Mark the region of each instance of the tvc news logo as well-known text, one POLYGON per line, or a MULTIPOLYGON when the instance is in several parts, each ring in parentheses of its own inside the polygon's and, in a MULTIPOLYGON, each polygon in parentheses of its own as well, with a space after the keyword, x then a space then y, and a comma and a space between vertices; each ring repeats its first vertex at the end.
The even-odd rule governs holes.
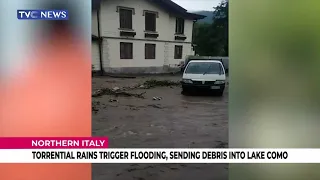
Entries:
POLYGON ((20 20, 68 20, 68 11, 66 10, 17 10, 17 18, 20 20))

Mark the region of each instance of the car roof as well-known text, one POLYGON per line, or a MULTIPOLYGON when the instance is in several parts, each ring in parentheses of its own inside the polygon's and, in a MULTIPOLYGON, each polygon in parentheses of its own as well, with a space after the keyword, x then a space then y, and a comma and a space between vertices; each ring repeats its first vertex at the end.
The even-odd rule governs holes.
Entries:
POLYGON ((204 62, 208 62, 221 63, 222 65, 221 61, 217 60, 193 60, 189 61, 189 63, 194 62, 200 62, 198 63, 204 62))

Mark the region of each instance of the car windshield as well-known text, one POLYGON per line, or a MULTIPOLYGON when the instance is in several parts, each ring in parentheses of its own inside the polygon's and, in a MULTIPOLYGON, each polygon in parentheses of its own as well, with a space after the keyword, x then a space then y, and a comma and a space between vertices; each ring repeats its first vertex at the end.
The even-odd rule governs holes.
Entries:
POLYGON ((184 72, 187 74, 223 74, 222 68, 220 64, 221 63, 211 62, 190 62, 187 67, 186 71, 184 72))

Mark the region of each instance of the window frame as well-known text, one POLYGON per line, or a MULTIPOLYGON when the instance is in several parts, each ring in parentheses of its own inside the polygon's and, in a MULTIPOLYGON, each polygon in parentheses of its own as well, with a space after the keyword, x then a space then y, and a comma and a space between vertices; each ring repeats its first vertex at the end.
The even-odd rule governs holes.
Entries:
POLYGON ((185 19, 183 18, 177 17, 176 20, 176 25, 175 34, 183 35, 184 34, 185 26, 185 19))
POLYGON ((120 42, 120 59, 133 59, 133 43, 131 42, 120 42), (126 53, 127 49, 125 48, 129 48, 125 46, 127 45, 130 45, 131 46, 130 53, 127 57, 126 53), (123 46, 123 50, 122 48, 123 46))
POLYGON ((156 44, 152 43, 145 43, 145 59, 156 59, 156 44), (150 49, 146 48, 149 46, 149 47, 153 47, 153 51, 154 49, 152 56, 149 57, 148 55, 150 54, 147 54, 151 52, 147 51, 150 49))
POLYGON ((132 30, 133 30, 133 16, 135 13, 135 12, 134 8, 123 7, 121 6, 117 6, 117 11, 119 14, 119 29, 132 30), (130 18, 126 17, 123 18, 127 18, 129 19, 125 20, 130 22, 128 26, 126 24, 122 24, 123 20, 122 22, 122 12, 120 11, 127 11, 127 14, 125 15, 129 15, 130 14, 130 18), (131 11, 131 15, 129 12, 129 11, 131 11))
POLYGON ((157 32, 157 18, 159 18, 159 13, 154 11, 144 10, 143 12, 143 16, 145 16, 145 32, 157 32), (147 28, 147 21, 148 13, 150 16, 150 14, 154 15, 154 29, 151 30, 147 28))
POLYGON ((182 59, 183 53, 183 45, 175 45, 174 52, 174 59, 182 59), (181 51, 179 55, 178 52, 178 51, 181 51))

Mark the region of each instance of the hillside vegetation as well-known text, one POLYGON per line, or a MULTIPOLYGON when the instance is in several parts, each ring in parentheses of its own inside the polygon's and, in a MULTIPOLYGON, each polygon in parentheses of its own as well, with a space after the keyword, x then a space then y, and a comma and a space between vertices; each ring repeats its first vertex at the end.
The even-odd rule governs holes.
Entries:
POLYGON ((213 21, 214 13, 213 11, 195 11, 197 12, 192 12, 194 13, 206 16, 206 18, 205 18, 197 21, 200 23, 210 23, 210 25, 213 21))

